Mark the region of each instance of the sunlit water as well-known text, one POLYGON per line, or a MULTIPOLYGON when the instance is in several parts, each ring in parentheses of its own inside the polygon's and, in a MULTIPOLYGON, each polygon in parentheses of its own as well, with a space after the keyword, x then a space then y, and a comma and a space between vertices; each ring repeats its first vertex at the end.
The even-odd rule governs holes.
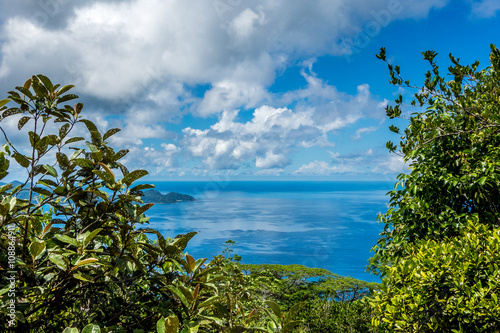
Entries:
POLYGON ((165 194, 171 191, 193 195, 198 201, 167 205, 156 205, 147 212, 152 227, 157 229, 166 237, 173 237, 178 234, 194 231, 199 232, 190 242, 186 250, 196 258, 205 257, 210 258, 221 253, 225 246, 225 241, 231 239, 237 243, 233 246, 234 253, 242 256, 244 263, 301 264, 308 266, 324 268, 338 274, 371 281, 379 281, 378 277, 365 273, 367 262, 371 255, 370 250, 376 242, 383 227, 376 219, 378 213, 386 211, 388 199, 386 194, 391 188, 391 184, 384 182, 236 182, 213 181, 215 182, 154 182, 158 190, 165 194))

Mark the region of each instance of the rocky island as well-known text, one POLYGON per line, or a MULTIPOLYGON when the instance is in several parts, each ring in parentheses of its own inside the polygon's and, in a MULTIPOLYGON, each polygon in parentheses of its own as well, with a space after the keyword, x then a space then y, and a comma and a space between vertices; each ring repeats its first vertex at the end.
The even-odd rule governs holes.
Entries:
POLYGON ((142 190, 143 194, 142 198, 144 203, 165 204, 170 204, 189 201, 196 201, 196 199, 190 195, 175 193, 177 192, 171 192, 166 195, 162 194, 158 191, 150 189, 150 190, 143 191, 142 190))

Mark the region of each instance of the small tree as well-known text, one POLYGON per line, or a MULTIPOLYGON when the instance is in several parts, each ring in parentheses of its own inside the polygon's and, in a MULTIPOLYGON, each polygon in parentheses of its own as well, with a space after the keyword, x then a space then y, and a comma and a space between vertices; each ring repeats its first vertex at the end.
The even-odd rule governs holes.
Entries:
MULTIPOLYGON (((400 135, 400 144, 387 143, 389 151, 401 154, 410 167, 410 173, 399 175, 395 190, 390 193, 390 209, 379 217, 385 228, 374 250, 375 254, 371 261, 371 268, 383 276, 383 289, 374 302, 377 317, 374 322, 389 330, 405 332, 444 331, 463 332, 493 332, 500 329, 498 294, 500 290, 499 275, 498 238, 500 215, 500 51, 492 44, 490 56, 491 66, 479 71, 479 62, 465 66, 450 54, 449 80, 441 75, 435 59, 437 54, 433 51, 424 52, 423 56, 430 64, 431 70, 426 73, 423 87, 413 86, 401 77, 400 68, 388 63, 392 85, 418 89, 410 105, 424 107, 424 111, 410 114, 408 127, 402 131, 392 124, 390 130, 400 135)), ((400 94, 394 105, 385 109, 390 118, 402 118, 403 98, 400 94)), ((377 58, 387 62, 384 47, 377 58)))

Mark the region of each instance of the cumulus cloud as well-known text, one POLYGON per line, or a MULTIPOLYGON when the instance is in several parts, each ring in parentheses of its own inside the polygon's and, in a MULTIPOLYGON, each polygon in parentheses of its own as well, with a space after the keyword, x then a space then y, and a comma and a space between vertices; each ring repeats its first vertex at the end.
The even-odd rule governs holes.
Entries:
POLYGON ((177 172, 177 160, 181 149, 173 144, 168 144, 164 143, 159 146, 162 148, 157 148, 150 146, 142 147, 134 146, 130 149, 128 154, 123 158, 122 162, 126 165, 134 165, 135 168, 142 168, 148 170, 149 173, 153 175, 164 174, 170 172, 177 172))
MULTIPOLYGON (((138 163, 150 157, 159 168, 173 168, 180 153, 199 158, 209 169, 236 169, 243 163, 249 163, 260 169, 282 169, 293 162, 290 154, 300 147, 333 146, 328 136, 363 119, 384 116, 366 84, 360 84, 355 94, 346 94, 316 77, 312 70, 313 59, 325 55, 342 55, 348 51, 341 43, 341 38, 353 38, 371 22, 384 26, 398 19, 425 17, 431 9, 444 7, 448 0, 400 0, 350 1, 346 0, 290 1, 283 0, 213 1, 197 0, 185 1, 137 0, 132 1, 98 0, 86 2, 63 0, 45 0, 35 2, 17 1, 0 3, 0 90, 5 91, 23 83, 31 74, 44 73, 60 84, 75 84, 84 101, 89 101, 90 118, 96 120, 102 128, 119 127, 124 130, 112 138, 114 144, 132 146, 130 156, 136 156, 138 163), (178 122, 186 113, 219 120, 208 129, 185 128, 182 141, 176 142, 174 151, 151 146, 150 139, 169 141, 174 138, 167 128, 169 122, 178 122), (307 87, 284 94, 273 94, 269 90, 278 72, 305 58, 303 74, 307 87), (251 120, 244 122, 237 120, 240 113, 254 111, 251 120), (379 20, 387 10, 391 17, 383 23, 379 20), (194 92, 196 86, 204 86, 206 91, 194 92)), ((494 1, 485 0, 483 5, 492 8, 494 1)))
POLYGON ((309 83, 307 87, 298 91, 291 92, 280 98, 280 103, 293 104, 297 105, 293 109, 285 107, 279 108, 267 105, 256 108, 253 113, 250 121, 244 122, 238 121, 239 110, 235 110, 223 112, 218 122, 205 130, 194 129, 189 127, 184 129, 183 147, 194 157, 201 159, 206 167, 213 169, 234 169, 243 163, 250 161, 255 167, 263 169, 278 168, 284 168, 291 163, 290 155, 299 147, 309 148, 315 146, 330 147, 335 144, 328 139, 328 133, 341 129, 354 123, 364 117, 378 117, 383 113, 379 102, 371 96, 368 85, 359 86, 356 96, 338 92, 335 88, 310 75, 303 74, 309 83), (319 101, 311 104, 311 100, 319 101))
MULTIPOLYGON (((194 0, 190 2, 152 0, 122 1, 95 1, 75 4, 65 0, 39 1, 38 7, 18 4, 6 10, 2 32, 4 39, 1 48, 0 78, 13 82, 33 73, 43 72, 55 76, 58 80, 76 82, 83 93, 105 99, 113 99, 136 93, 143 86, 154 80, 213 84, 213 94, 207 95, 208 102, 215 95, 232 96, 232 107, 239 107, 253 102, 248 96, 272 83, 276 69, 300 57, 311 55, 340 54, 345 51, 336 43, 340 37, 355 33, 354 27, 361 26, 373 17, 371 13, 387 9, 388 3, 382 0, 359 3, 355 1, 276 1, 270 2, 259 0, 229 2, 194 0), (244 91, 241 84, 255 87, 250 91, 244 91)), ((446 4, 445 0, 405 1, 398 1, 402 17, 426 15, 431 8, 438 8, 446 4)), ((206 107, 202 112, 209 112, 214 107, 206 107)))

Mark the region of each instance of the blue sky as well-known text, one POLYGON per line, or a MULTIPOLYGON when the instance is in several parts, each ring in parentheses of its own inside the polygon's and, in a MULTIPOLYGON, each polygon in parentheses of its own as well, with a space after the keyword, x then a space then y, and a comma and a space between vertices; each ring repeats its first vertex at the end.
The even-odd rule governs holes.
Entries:
MULTIPOLYGON (((350 0, 296 1, 274 0, 193 0, 189 1, 143 0, 130 1, 104 0, 77 2, 66 0, 0 1, 0 89, 5 93, 34 74, 43 73, 59 84, 75 84, 75 91, 85 105, 85 116, 95 122, 102 131, 115 127, 123 129, 110 141, 113 147, 131 149, 125 161, 128 168, 146 168, 152 180, 187 180, 226 177, 230 179, 333 180, 389 180, 407 169, 400 157, 388 154, 385 145, 387 140, 398 140, 389 131, 383 106, 395 99, 398 88, 389 85, 387 67, 374 56, 383 45, 391 61, 401 66, 403 75, 418 84, 428 68, 419 53, 430 49, 439 52, 438 62, 444 72, 449 64, 448 54, 452 53, 467 64, 480 59, 482 66, 487 66, 490 43, 500 45, 500 0, 464 1, 430 0, 350 0)), ((13 119, 0 125, 12 135, 12 141, 23 144, 13 119)), ((409 96, 414 92, 406 89, 399 92, 409 96)), ((22 172, 13 168, 12 178, 22 172)))

